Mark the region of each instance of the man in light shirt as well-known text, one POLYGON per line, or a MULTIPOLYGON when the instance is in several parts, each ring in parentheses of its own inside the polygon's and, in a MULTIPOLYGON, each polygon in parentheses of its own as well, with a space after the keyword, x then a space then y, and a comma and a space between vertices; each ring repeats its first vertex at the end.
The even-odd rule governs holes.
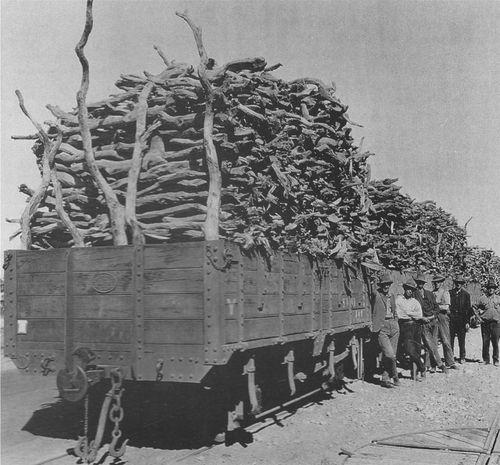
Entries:
POLYGON ((482 322, 481 329, 483 343, 482 352, 483 361, 486 365, 490 363, 490 356, 489 347, 491 343, 493 351, 493 360, 494 366, 498 367, 500 363, 499 350, 500 328, 500 296, 495 294, 497 285, 494 279, 490 278, 486 285, 486 292, 480 298, 477 305, 482 322))
POLYGON ((400 338, 402 345, 404 351, 417 366, 417 370, 416 381, 422 381, 425 377, 425 367, 420 355, 421 349, 421 332, 420 321, 430 321, 423 316, 421 306, 417 299, 413 298, 417 287, 415 282, 411 277, 403 283, 404 295, 398 295, 395 302, 397 315, 400 328, 400 338))
POLYGON ((440 275, 436 275, 433 279, 434 294, 439 308, 439 313, 437 316, 438 326, 437 324, 436 345, 438 342, 438 336, 441 341, 446 366, 451 369, 458 369, 455 364, 453 352, 450 341, 450 310, 451 298, 449 293, 444 286, 445 278, 440 275))

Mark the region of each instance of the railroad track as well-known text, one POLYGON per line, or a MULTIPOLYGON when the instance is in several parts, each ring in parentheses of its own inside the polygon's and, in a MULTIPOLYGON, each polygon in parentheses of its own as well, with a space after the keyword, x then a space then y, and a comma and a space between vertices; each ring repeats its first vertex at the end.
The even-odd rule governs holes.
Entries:
MULTIPOLYGON (((324 391, 321 387, 312 391, 259 414, 255 418, 255 422, 239 430, 239 432, 254 435, 265 429, 277 424, 293 415, 287 408, 291 406, 314 396, 324 391)), ((172 465, 184 462, 190 458, 195 457, 216 447, 220 447, 224 443, 214 443, 214 444, 183 452, 171 457, 166 457, 162 463, 164 465, 172 465)), ((64 459, 71 460, 72 456, 68 452, 34 463, 30 465, 47 465, 56 464, 64 459)), ((315 404, 315 401, 310 401, 300 406, 301 410, 307 408, 315 404)), ((106 451, 93 463, 104 463, 106 451)), ((144 426, 143 428, 153 426, 162 422, 162 420, 158 420, 144 426)), ((140 434, 140 430, 135 433, 130 435, 130 439, 133 439, 136 435, 140 434)), ((168 454, 168 450, 163 450, 164 454, 168 454)))

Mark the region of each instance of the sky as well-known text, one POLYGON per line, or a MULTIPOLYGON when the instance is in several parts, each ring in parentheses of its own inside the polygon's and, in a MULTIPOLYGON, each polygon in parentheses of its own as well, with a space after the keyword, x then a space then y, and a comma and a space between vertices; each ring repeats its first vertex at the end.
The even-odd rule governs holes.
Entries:
MULTIPOLYGON (((285 79, 312 77, 335 83, 338 97, 348 106, 350 118, 364 126, 353 131, 356 140, 364 137, 363 148, 377 154, 371 159, 373 178, 397 177, 405 192, 419 200, 432 200, 456 217, 461 226, 472 216, 468 229, 470 245, 492 248, 500 256, 500 64, 500 1, 337 0, 192 0, 94 0, 94 28, 85 51, 90 63, 90 87, 88 101, 100 100, 117 91, 113 84, 121 73, 160 72, 163 64, 152 45, 159 45, 170 59, 196 64, 199 60, 191 32, 175 12, 188 9, 191 17, 203 30, 204 42, 209 55, 221 63, 237 58, 263 56, 270 64, 283 63, 276 74, 285 79)), ((35 133, 34 129, 19 109, 14 91, 20 88, 29 111, 41 122, 52 118, 45 105, 54 103, 67 110, 75 107, 75 96, 80 84, 81 70, 74 49, 83 29, 85 0, 1 0, 1 249, 19 248, 19 240, 8 241, 18 225, 6 223, 4 218, 19 218, 25 204, 25 196, 16 188, 23 183, 35 188, 41 180, 28 141, 11 141, 10 135, 35 133)))

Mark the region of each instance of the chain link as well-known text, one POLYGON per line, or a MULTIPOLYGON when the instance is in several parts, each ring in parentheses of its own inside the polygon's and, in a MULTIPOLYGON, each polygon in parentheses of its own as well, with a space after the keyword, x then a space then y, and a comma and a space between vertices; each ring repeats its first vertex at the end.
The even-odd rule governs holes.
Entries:
POLYGON ((110 409, 109 413, 109 417, 110 421, 114 424, 112 432, 113 437, 117 440, 121 437, 122 433, 120 429, 120 423, 123 419, 124 415, 124 411, 121 402, 121 398, 124 390, 122 386, 123 377, 120 370, 115 370, 111 377, 112 383, 113 400, 114 402, 110 409))
POLYGON ((88 439, 88 433, 89 413, 89 396, 88 391, 85 396, 84 405, 84 437, 88 439))

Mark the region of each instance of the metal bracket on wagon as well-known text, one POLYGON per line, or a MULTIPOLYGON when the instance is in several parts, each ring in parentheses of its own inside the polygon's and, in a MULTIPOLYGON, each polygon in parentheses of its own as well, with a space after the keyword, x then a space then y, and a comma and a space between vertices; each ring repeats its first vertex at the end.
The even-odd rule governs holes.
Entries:
POLYGON ((283 364, 287 365, 287 374, 289 385, 290 391, 290 395, 293 396, 296 394, 296 387, 295 380, 298 380, 299 382, 303 382, 307 379, 307 375, 301 372, 294 374, 294 364, 295 360, 294 351, 290 350, 284 358, 283 364))
POLYGON ((256 369, 254 357, 251 357, 246 365, 244 365, 243 371, 243 375, 247 375, 248 393, 251 406, 251 414, 256 415, 262 411, 262 406, 259 400, 258 390, 260 394, 260 389, 256 386, 255 381, 255 373, 256 369))
POLYGON ((230 268, 232 261, 233 256, 232 252, 229 248, 225 248, 223 254, 222 253, 223 264, 221 265, 218 264, 218 258, 216 254, 218 249, 215 246, 212 252, 212 247, 208 246, 206 248, 206 255, 209 261, 214 268, 219 271, 225 271, 230 268))

